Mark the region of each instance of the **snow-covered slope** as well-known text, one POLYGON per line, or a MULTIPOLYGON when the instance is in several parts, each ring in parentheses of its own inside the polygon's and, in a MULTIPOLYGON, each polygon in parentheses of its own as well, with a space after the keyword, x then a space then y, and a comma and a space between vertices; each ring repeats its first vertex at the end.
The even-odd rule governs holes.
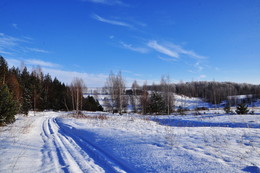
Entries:
POLYGON ((238 115, 234 116, 226 115, 213 115, 195 116, 191 115, 183 116, 160 116, 156 117, 156 121, 151 121, 149 116, 131 115, 118 116, 99 112, 95 113, 87 113, 86 117, 82 119, 76 119, 63 112, 43 112, 27 117, 18 116, 18 120, 13 124, 4 127, 0 127, 0 172, 98 172, 214 172, 259 172, 260 162, 260 123, 258 115, 238 115), (249 124, 245 128, 244 124, 249 124))

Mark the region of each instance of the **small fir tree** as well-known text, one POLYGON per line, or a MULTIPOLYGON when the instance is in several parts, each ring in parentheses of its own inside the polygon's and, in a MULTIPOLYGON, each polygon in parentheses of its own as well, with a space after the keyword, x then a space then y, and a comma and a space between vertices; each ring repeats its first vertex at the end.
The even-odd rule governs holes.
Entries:
POLYGON ((15 121, 15 115, 17 112, 17 105, 15 101, 14 101, 11 93, 10 93, 8 88, 7 85, 3 85, 1 86, 0 87, 0 125, 2 125, 12 123, 15 121))
POLYGON ((159 93, 153 92, 151 96, 150 101, 149 107, 150 113, 157 113, 155 114, 165 113, 166 108, 165 103, 163 98, 159 93))
POLYGON ((236 111, 237 114, 247 114, 249 112, 248 107, 245 103, 240 103, 242 104, 238 104, 236 111))

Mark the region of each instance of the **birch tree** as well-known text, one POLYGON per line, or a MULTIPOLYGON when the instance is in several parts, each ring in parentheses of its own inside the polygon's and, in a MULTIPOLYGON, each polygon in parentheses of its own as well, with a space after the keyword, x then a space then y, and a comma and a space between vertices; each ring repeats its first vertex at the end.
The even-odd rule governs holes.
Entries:
POLYGON ((119 73, 116 75, 112 72, 111 72, 105 84, 104 89, 108 94, 109 96, 110 104, 106 104, 109 106, 113 113, 115 112, 119 112, 121 115, 126 106, 127 105, 125 95, 125 82, 122 76, 121 72, 117 72, 119 73))
POLYGON ((71 92, 72 102, 73 110, 77 111, 75 112, 78 117, 81 109, 82 111, 83 95, 83 90, 87 90, 87 88, 84 83, 82 79, 78 78, 75 78, 72 82, 70 88, 71 92))

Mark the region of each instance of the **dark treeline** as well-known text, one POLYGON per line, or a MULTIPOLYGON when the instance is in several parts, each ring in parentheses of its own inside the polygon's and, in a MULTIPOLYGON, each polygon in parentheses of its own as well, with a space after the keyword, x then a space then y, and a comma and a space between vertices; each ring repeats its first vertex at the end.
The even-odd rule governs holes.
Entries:
MULTIPOLYGON (((255 85, 243 83, 222 82, 218 82, 212 81, 213 82, 201 81, 197 81, 193 82, 189 82, 183 83, 183 82, 176 84, 172 84, 172 92, 190 97, 198 97, 202 98, 206 101, 213 104, 218 104, 222 102, 223 101, 230 100, 228 96, 243 95, 251 95, 250 99, 254 100, 260 97, 260 85, 255 85)), ((153 90, 160 91, 162 87, 160 86, 162 85, 153 85, 148 87, 149 90, 153 90)))
POLYGON ((2 124, 11 123, 15 120, 13 116, 17 113, 22 113, 27 115, 30 110, 36 111, 51 110, 62 110, 66 111, 73 110, 78 110, 79 107, 81 111, 82 110, 90 110, 92 111, 103 110, 98 101, 91 97, 83 98, 82 86, 78 86, 77 83, 72 83, 71 86, 67 86, 56 78, 52 79, 52 77, 48 74, 43 74, 40 67, 38 67, 29 72, 25 66, 21 69, 13 67, 9 68, 7 63, 4 58, 0 55, 0 125, 2 124))

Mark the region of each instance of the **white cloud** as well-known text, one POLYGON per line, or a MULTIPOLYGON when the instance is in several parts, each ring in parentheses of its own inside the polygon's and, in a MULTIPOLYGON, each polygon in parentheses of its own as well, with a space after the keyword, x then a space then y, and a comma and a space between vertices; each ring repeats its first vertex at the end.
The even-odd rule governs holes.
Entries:
POLYGON ((126 5, 126 4, 119 0, 83 0, 81 1, 86 1, 94 3, 102 4, 107 5, 126 5))
POLYGON ((179 54, 176 52, 175 52, 167 47, 159 44, 158 45, 157 41, 153 41, 155 40, 151 41, 150 41, 147 43, 148 47, 152 48, 158 52, 159 52, 174 58, 179 58, 179 54))
POLYGON ((16 29, 18 29, 18 25, 14 23, 12 23, 12 26, 16 29))
POLYGON ((99 74, 83 73, 72 71, 67 71, 55 69, 48 68, 44 68, 42 69, 44 73, 49 73, 53 78, 56 77, 57 77, 57 79, 69 85, 75 77, 80 78, 84 81, 88 88, 89 87, 103 87, 105 82, 107 78, 107 75, 101 74, 99 74))
POLYGON ((35 65, 33 66, 37 65, 36 66, 38 65, 44 67, 59 67, 60 65, 45 61, 34 59, 28 59, 24 60, 25 64, 30 65, 35 65))
POLYGON ((3 48, 8 48, 13 47, 19 44, 19 42, 26 42, 25 40, 10 36, 3 33, 0 33, 0 48, 5 49, 3 48))
POLYGON ((9 66, 13 66, 17 67, 24 63, 28 68, 29 66, 29 68, 34 66, 47 67, 53 68, 60 67, 61 65, 45 61, 34 59, 8 59, 7 57, 6 61, 7 60, 9 66))
POLYGON ((120 42, 121 45, 125 48, 136 52, 143 53, 147 53, 149 50, 146 48, 139 47, 135 47, 130 44, 127 44, 123 42, 120 42))
POLYGON ((206 57, 199 55, 192 51, 183 49, 181 46, 177 45, 171 43, 170 45, 169 43, 169 47, 173 48, 178 54, 182 54, 187 55, 196 59, 205 59, 206 57))
POLYGON ((22 37, 20 38, 7 35, 3 33, 0 33, 0 53, 4 55, 15 55, 16 57, 19 56, 24 55, 24 53, 32 52, 41 53, 50 53, 49 51, 38 48, 28 47, 31 43, 32 38, 26 37, 22 37))
POLYGON ((13 55, 13 53, 7 51, 1 50, 1 47, 0 49, 0 54, 7 55, 13 55))
POLYGON ((8 66, 12 66, 19 67, 23 64, 27 67, 30 72, 32 70, 34 66, 40 65, 41 66, 44 73, 45 74, 49 73, 52 77, 52 78, 57 77, 57 79, 64 83, 69 85, 75 77, 82 78, 87 86, 90 87, 103 87, 105 82, 107 78, 107 75, 101 74, 82 73, 74 71, 69 71, 57 69, 56 67, 59 67, 59 65, 53 63, 40 60, 28 59, 24 60, 14 59, 6 59, 8 63, 8 66))
POLYGON ((171 62, 176 61, 176 59, 170 58, 166 58, 159 56, 158 58, 162 60, 167 62, 171 62))
POLYGON ((181 46, 173 44, 168 42, 163 44, 159 44, 157 41, 153 40, 147 43, 148 47, 152 48, 158 52, 164 54, 173 58, 178 58, 182 56, 183 55, 191 57, 195 59, 205 59, 206 57, 199 55, 192 51, 183 49, 181 46))
POLYGON ((19 67, 20 66, 22 61, 15 59, 6 59, 7 62, 9 67, 15 66, 13 67, 19 67))
POLYGON ((205 68, 199 63, 201 62, 196 62, 194 65, 194 67, 199 71, 201 71, 205 68))
POLYGON ((206 75, 203 75, 203 74, 199 76, 199 79, 203 79, 206 78, 206 75))
POLYGON ((49 51, 37 48, 31 48, 27 47, 26 49, 28 49, 30 51, 40 53, 51 53, 49 51))
POLYGON ((94 14, 93 16, 92 14, 92 18, 96 20, 101 22, 110 24, 114 25, 127 27, 131 28, 133 26, 127 23, 115 20, 112 20, 106 19, 98 15, 94 14))

